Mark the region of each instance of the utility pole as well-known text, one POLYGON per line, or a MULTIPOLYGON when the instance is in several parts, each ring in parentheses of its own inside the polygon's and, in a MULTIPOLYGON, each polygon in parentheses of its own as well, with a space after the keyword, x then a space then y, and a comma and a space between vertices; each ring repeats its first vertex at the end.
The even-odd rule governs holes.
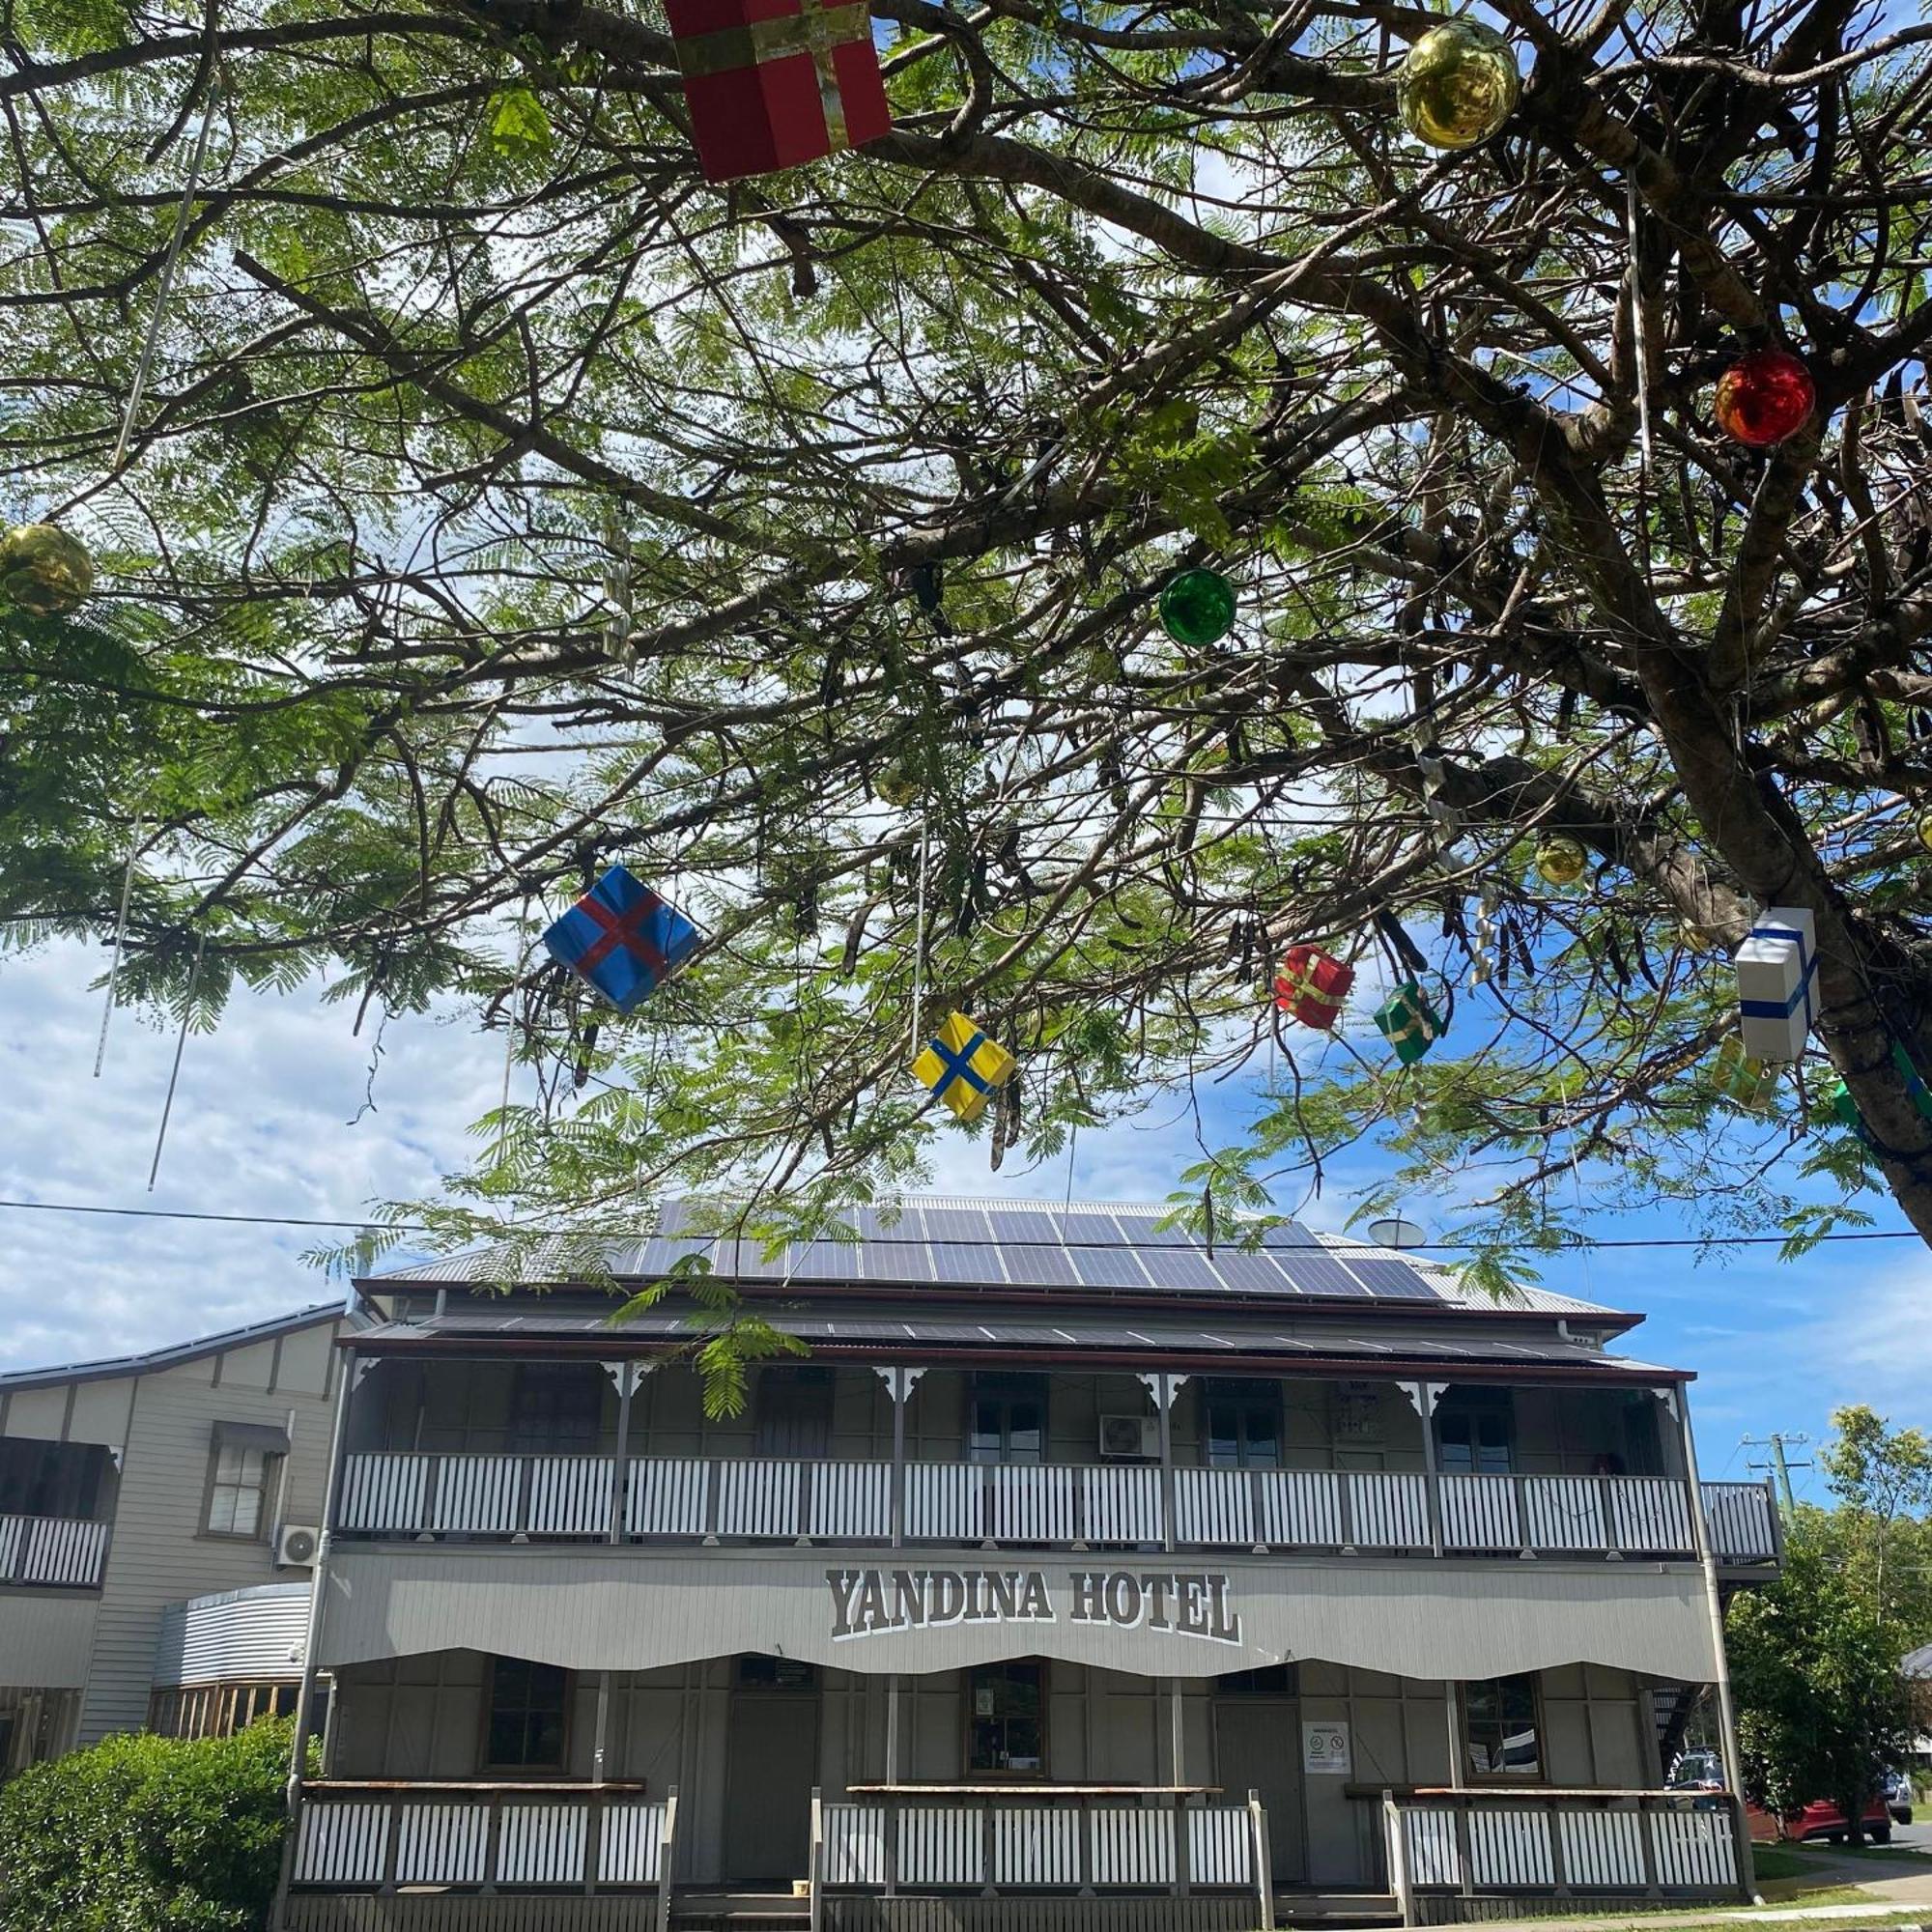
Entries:
POLYGON ((1741 1447, 1769 1447, 1772 1453, 1771 1463, 1747 1462, 1747 1467, 1761 1472, 1768 1468, 1775 1474, 1780 1514, 1788 1523, 1796 1509, 1789 1472, 1794 1468, 1808 1469, 1813 1465, 1808 1462, 1791 1463, 1786 1456, 1787 1446, 1809 1446, 1809 1435, 1803 1433, 1786 1433, 1774 1431, 1766 1438, 1747 1435, 1741 1438, 1741 1447))

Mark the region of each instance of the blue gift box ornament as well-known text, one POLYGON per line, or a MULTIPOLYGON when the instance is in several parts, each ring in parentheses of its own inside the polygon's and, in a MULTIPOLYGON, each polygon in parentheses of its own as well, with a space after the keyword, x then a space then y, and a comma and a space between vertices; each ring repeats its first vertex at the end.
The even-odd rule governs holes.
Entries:
POLYGON ((1813 919, 1809 909, 1773 906, 1760 915, 1735 957, 1740 998, 1741 1030, 1745 1051, 1759 1061, 1785 1062, 1800 1060, 1816 1015, 1816 955, 1813 919))
POLYGON ((701 935, 690 921, 621 865, 613 865, 587 894, 545 931, 544 944, 553 956, 591 984, 621 1012, 628 1014, 697 949, 701 935))

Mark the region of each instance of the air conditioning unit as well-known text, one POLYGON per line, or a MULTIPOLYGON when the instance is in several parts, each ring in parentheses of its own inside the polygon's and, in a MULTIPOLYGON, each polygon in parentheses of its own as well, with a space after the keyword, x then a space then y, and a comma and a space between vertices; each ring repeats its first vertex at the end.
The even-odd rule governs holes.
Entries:
POLYGON ((280 1529, 275 1544, 274 1560, 277 1568, 313 1568, 319 1551, 320 1530, 317 1526, 287 1524, 280 1529))
POLYGON ((1099 1454, 1103 1460, 1150 1460, 1157 1458, 1159 1453, 1159 1425, 1155 1418, 1126 1415, 1102 1415, 1099 1419, 1099 1454))

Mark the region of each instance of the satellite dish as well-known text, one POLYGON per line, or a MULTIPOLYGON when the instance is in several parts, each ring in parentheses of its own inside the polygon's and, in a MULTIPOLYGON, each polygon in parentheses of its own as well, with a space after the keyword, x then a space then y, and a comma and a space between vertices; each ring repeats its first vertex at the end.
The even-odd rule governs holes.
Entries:
POLYGON ((1427 1238, 1427 1231, 1422 1225, 1399 1216, 1377 1219, 1369 1224, 1366 1231, 1371 1241, 1379 1246, 1401 1250, 1422 1246, 1427 1238))

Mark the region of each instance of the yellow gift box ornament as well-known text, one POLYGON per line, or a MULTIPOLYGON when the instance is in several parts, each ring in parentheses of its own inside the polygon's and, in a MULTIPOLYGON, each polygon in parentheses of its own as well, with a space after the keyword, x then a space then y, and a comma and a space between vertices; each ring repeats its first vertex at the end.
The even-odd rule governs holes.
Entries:
POLYGON ((1016 1060, 962 1013, 952 1012, 914 1062, 913 1073, 964 1122, 979 1118, 992 1093, 1006 1083, 1016 1069, 1016 1060))

